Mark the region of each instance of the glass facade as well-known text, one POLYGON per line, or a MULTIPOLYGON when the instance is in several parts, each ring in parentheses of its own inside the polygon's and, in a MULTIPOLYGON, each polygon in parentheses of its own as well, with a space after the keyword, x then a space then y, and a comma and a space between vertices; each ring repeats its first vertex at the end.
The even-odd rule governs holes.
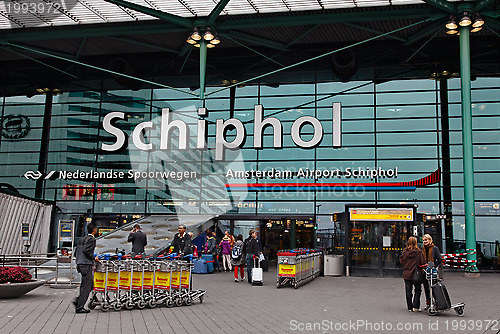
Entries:
MULTIPOLYGON (((272 87, 263 84, 237 88, 234 110, 231 110, 229 90, 223 90, 202 101, 176 91, 163 89, 66 93, 53 97, 47 158, 41 183, 25 173, 39 171, 45 104, 45 96, 3 98, 1 111, 2 131, 0 142, 0 183, 14 187, 23 195, 35 197, 38 188, 43 187, 40 198, 57 201, 60 216, 111 214, 132 218, 146 214, 178 214, 313 215, 318 216, 319 229, 331 226, 331 213, 343 211, 345 203, 401 203, 418 204, 420 213, 443 214, 447 209, 445 203, 452 205, 454 239, 465 239, 464 220, 461 132, 460 79, 449 79, 447 83, 448 115, 442 115, 440 83, 432 80, 399 80, 376 84, 372 82, 318 82, 289 84, 272 87), (366 178, 324 177, 237 179, 227 171, 277 171, 366 169, 367 168, 398 169, 398 178, 366 178), (240 119, 245 129, 245 141, 239 148, 225 151, 224 161, 214 160, 217 143, 217 120, 240 119), (440 168, 444 174, 440 182, 414 189, 324 188, 312 188, 311 184, 355 182, 359 183, 408 182, 425 177, 440 168), (321 142, 312 149, 296 146, 291 133, 294 122, 302 116, 311 116, 321 121, 323 133, 321 142), (265 118, 274 117, 280 121, 282 128, 282 148, 273 148, 274 134, 270 126, 263 130, 262 149, 254 148, 254 105, 263 105, 265 118), (183 135, 176 129, 169 132, 170 149, 158 150, 163 140, 161 118, 164 108, 170 108, 171 121, 179 120, 186 124, 188 150, 178 150, 183 135), (113 126, 127 134, 127 148, 115 151, 104 151, 102 145, 116 142, 115 136, 103 128, 105 117, 113 112, 124 113, 124 119, 117 119, 113 126), (341 148, 333 147, 334 127, 331 105, 338 102, 342 105, 341 148), (207 149, 199 149, 198 119, 206 119, 207 149), (151 128, 144 128, 134 137, 134 129, 143 122, 151 122, 151 128), (152 150, 139 150, 133 140, 154 146, 152 150), (202 107, 208 108, 208 116, 199 118, 197 110, 202 107), (443 135, 443 121, 449 128, 449 138, 443 135), (270 189, 258 188, 264 184, 281 184, 270 189)), ((500 80, 496 78, 479 78, 472 82, 474 155, 477 241, 495 241, 500 233, 500 102, 500 80)), ((313 125, 306 123, 301 129, 300 139, 308 141, 314 137, 313 125)), ((239 139, 237 131, 229 126, 223 138, 228 142, 239 139)))

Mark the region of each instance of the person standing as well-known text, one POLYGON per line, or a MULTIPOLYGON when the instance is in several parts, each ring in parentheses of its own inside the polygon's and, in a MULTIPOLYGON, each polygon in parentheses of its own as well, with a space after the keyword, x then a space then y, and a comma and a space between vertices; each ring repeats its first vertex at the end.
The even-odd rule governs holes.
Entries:
POLYGON ((100 262, 98 257, 94 257, 94 252, 96 245, 95 237, 97 234, 97 227, 93 224, 89 224, 87 227, 88 235, 80 239, 76 248, 76 258, 77 270, 81 275, 81 283, 78 297, 74 300, 75 310, 76 313, 89 313, 90 311, 84 308, 86 302, 93 287, 93 267, 94 261, 100 262))
POLYGON ((225 231, 225 237, 226 235, 229 239, 231 245, 231 249, 233 247, 236 241, 233 235, 232 236, 228 230, 225 231))
POLYGON ((178 233, 176 233, 172 242, 170 246, 172 253, 178 253, 181 257, 192 254, 191 242, 191 238, 189 234, 187 233, 186 232, 186 226, 184 225, 179 225, 178 229, 178 233))
POLYGON ((403 277, 405 284, 406 297, 407 307, 409 312, 420 312, 421 283, 413 282, 414 273, 419 267, 425 265, 424 255, 417 245, 417 239, 414 237, 410 237, 407 242, 407 246, 400 257, 400 262, 403 266, 403 277), (415 289, 415 293, 413 297, 413 287, 415 289))
POLYGON ((243 237, 240 233, 237 237, 235 244, 232 250, 231 259, 231 263, 234 268, 235 283, 239 281, 238 276, 238 268, 240 272, 241 281, 245 281, 244 270, 244 261, 243 248, 244 244, 243 241, 243 237))
POLYGON ((128 237, 128 242, 132 242, 132 253, 139 254, 144 253, 144 249, 147 244, 147 238, 146 234, 142 232, 139 224, 136 224, 133 228, 131 232, 128 237))
POLYGON ((223 266, 225 271, 230 271, 232 270, 231 261, 231 246, 230 239, 226 234, 219 245, 221 249, 222 256, 223 262, 223 266))
POLYGON ((206 243, 204 247, 204 252, 207 254, 212 254, 213 259, 214 263, 214 271, 217 270, 220 272, 220 265, 217 258, 217 244, 212 232, 208 230, 206 233, 207 239, 206 243))
POLYGON ((248 283, 252 284, 252 277, 251 273, 254 266, 254 256, 258 258, 259 258, 260 253, 261 254, 259 245, 256 238, 257 238, 256 233, 253 229, 249 231, 249 237, 247 241, 245 249, 246 253, 247 271, 248 283))
MULTIPOLYGON (((423 251, 425 263, 433 262, 434 267, 438 268, 439 276, 442 277, 441 271, 442 259, 441 254, 437 246, 434 245, 432 237, 428 234, 423 235, 423 251)), ((426 305, 425 309, 427 310, 430 306, 430 302, 431 300, 430 295, 430 291, 429 282, 425 279, 423 283, 424 287, 424 290, 426 298, 426 305)))

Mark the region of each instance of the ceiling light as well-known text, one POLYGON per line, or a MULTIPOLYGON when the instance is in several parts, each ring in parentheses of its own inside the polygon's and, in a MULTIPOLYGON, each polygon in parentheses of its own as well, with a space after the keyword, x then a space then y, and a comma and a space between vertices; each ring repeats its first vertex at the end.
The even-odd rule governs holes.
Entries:
POLYGON ((460 19, 459 24, 460 26, 465 27, 470 26, 472 22, 470 18, 467 13, 468 12, 464 12, 463 17, 460 19))
POLYGON ((197 28, 196 27, 190 37, 194 40, 197 41, 201 40, 202 38, 197 28))
POLYGON ((459 32, 456 30, 447 30, 446 33, 451 35, 456 34, 459 32))
POLYGON ((210 40, 210 44, 212 44, 216 45, 220 43, 220 39, 219 39, 216 37, 213 38, 215 39, 210 40))
POLYGON ((203 37, 206 41, 210 41, 216 37, 212 34, 212 33, 210 29, 211 28, 206 28, 206 31, 203 37))
POLYGON ((213 44, 207 43, 207 48, 213 48, 216 46, 213 44))
POLYGON ((196 43, 198 44, 194 44, 194 47, 200 48, 200 44, 196 43))
POLYGON ((471 33, 474 33, 479 31, 483 28, 480 26, 478 27, 476 27, 471 30, 471 33))
POLYGON ((475 22, 471 25, 475 28, 482 27, 480 26, 484 25, 484 20, 480 17, 478 13, 477 13, 473 15, 474 21, 475 22))
POLYGON ((447 27, 445 28, 452 29, 457 29, 458 27, 456 23, 454 18, 453 17, 451 18, 450 19, 445 26, 447 27))
POLYGON ((192 44, 193 45, 197 43, 197 41, 196 41, 190 37, 187 39, 187 43, 192 44))

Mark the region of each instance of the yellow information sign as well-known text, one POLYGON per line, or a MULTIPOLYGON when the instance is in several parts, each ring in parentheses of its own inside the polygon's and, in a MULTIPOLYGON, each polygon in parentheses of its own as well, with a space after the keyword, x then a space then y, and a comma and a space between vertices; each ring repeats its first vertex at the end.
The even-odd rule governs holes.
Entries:
POLYGON ((113 291, 118 290, 119 283, 118 278, 119 274, 116 272, 108 272, 107 279, 107 289, 113 291))
POLYGON ((104 291, 105 289, 106 283, 105 278, 106 280, 106 274, 102 272, 95 272, 94 275, 94 285, 93 289, 96 291, 104 291))
POLYGON ((168 290, 170 287, 170 273, 168 272, 162 272, 158 271, 157 273, 156 271, 155 282, 155 286, 157 289, 168 290))
POLYGON ((350 220, 353 221, 413 221, 413 209, 406 208, 384 209, 379 209, 357 208, 350 208, 350 220))

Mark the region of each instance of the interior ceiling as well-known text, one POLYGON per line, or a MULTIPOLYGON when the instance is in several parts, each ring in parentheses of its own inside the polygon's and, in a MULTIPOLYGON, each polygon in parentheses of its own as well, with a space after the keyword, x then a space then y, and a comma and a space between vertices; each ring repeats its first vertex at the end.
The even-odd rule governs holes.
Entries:
MULTIPOLYGON (((0 88, 5 96, 33 94, 39 86, 48 86, 66 91, 159 87, 153 84, 116 81, 112 74, 62 59, 67 59, 107 69, 118 63, 130 75, 165 85, 195 89, 199 88, 200 51, 185 42, 194 27, 205 27, 208 21, 221 40, 218 46, 207 51, 207 86, 220 86, 223 79, 245 80, 340 48, 359 43, 352 47, 356 60, 356 71, 349 78, 355 80, 381 80, 400 77, 423 77, 440 70, 459 72, 459 37, 446 35, 444 25, 450 17, 450 10, 430 4, 418 4, 381 6, 383 0, 369 7, 340 8, 333 6, 335 1, 287 0, 280 3, 329 3, 332 9, 246 13, 233 15, 227 10, 237 3, 230 0, 220 12, 220 16, 212 18, 209 14, 217 4, 202 0, 203 5, 199 11, 203 16, 188 15, 153 19, 145 14, 149 19, 126 20, 102 23, 6 28, 0 29, 0 88), (374 37, 413 24, 413 26, 365 43, 360 43, 374 37)), ((471 58, 473 75, 498 75, 500 71, 500 0, 472 2, 486 20, 485 28, 471 35, 471 58)), ((318 80, 342 80, 333 69, 332 55, 330 55, 262 79, 264 83, 274 84, 286 82, 315 80, 312 70, 318 70, 318 80)), ((124 8, 108 3, 120 0, 107 0, 106 12, 114 8, 123 12, 124 8)), ((153 8, 164 1, 142 0, 143 6, 147 3, 153 8)), ((80 5, 90 1, 77 0, 80 5)), ((183 0, 186 4, 195 3, 183 0)), ((263 5, 264 1, 254 2, 263 5)))

